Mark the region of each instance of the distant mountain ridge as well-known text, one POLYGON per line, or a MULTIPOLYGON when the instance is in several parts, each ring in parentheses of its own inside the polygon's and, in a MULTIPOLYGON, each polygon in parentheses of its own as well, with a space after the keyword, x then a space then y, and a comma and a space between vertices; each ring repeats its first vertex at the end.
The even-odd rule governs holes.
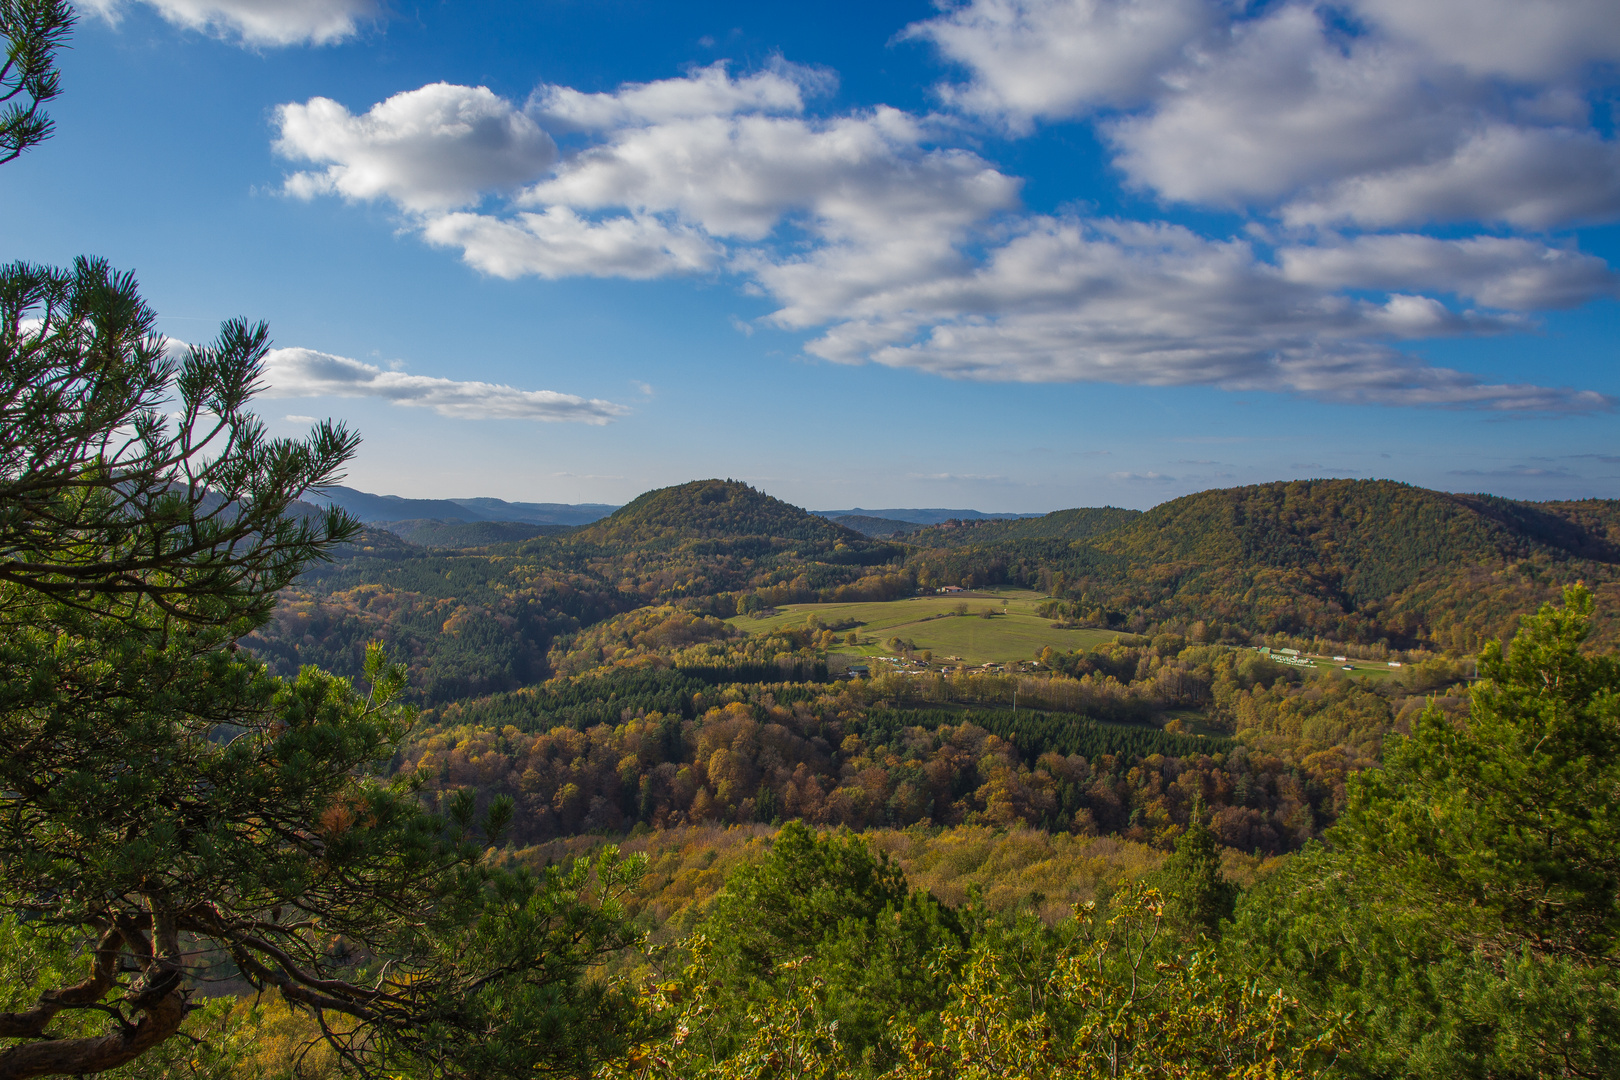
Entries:
POLYGON ((441 499, 412 499, 389 495, 377 495, 342 486, 334 486, 323 491, 305 493, 303 500, 316 506, 337 505, 367 524, 390 522, 434 520, 444 522, 505 522, 542 525, 578 526, 590 524, 607 516, 619 508, 611 504, 576 504, 509 502, 494 498, 441 499))
MULTIPOLYGON (((370 493, 342 485, 304 495, 303 501, 319 508, 334 504, 369 525, 397 525, 425 536, 436 531, 426 528, 427 523, 480 522, 577 527, 601 522, 622 507, 614 504, 585 503, 579 504, 513 502, 491 497, 443 499, 420 499, 370 493)), ((922 508, 871 510, 857 509, 801 512, 834 521, 869 537, 883 537, 949 521, 1012 521, 1050 517, 1039 513, 983 512, 974 509, 922 508)), ((495 534, 477 530, 466 530, 465 538, 495 534)), ((461 540, 463 533, 446 532, 443 538, 461 540)), ((673 488, 644 493, 643 498, 673 488)), ((444 546, 469 546, 458 541, 444 546)))

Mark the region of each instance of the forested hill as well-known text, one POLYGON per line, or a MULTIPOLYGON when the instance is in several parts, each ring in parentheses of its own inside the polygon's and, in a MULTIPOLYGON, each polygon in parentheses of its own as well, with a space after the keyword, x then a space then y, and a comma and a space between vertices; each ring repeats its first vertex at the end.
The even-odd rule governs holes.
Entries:
POLYGON ((876 517, 865 515, 851 514, 838 516, 830 519, 868 537, 877 538, 885 538, 913 532, 921 528, 917 523, 895 519, 876 517))
POLYGON ((245 642, 279 673, 292 674, 310 662, 347 676, 358 675, 368 641, 380 641, 410 665, 413 690, 426 703, 522 687, 554 674, 547 654, 594 625, 646 605, 675 604, 713 615, 807 599, 888 600, 915 590, 915 580, 903 573, 904 547, 866 537, 736 482, 712 480, 648 492, 601 523, 562 535, 460 551, 408 547, 384 531, 339 552, 334 563, 313 565, 284 595, 272 621, 245 642))
POLYGON ((907 538, 908 542, 929 547, 948 547, 1033 539, 1075 541, 1092 539, 1121 528, 1142 516, 1142 511, 1106 506, 1060 510, 1038 517, 1013 520, 966 520, 922 528, 907 538))
MULTIPOLYGON (((1483 639, 1510 631, 1513 617, 1555 595, 1556 585, 1582 579, 1599 586, 1620 580, 1620 501, 1525 503, 1488 496, 1455 495, 1387 481, 1315 480, 1206 491, 1167 502, 1092 540, 1061 542, 993 537, 987 525, 963 530, 971 543, 917 554, 930 581, 1038 579, 1067 600, 1074 620, 1140 627, 1201 621, 1218 634, 1290 633, 1334 639, 1471 650, 1483 639)), ((1606 639, 1615 633, 1607 617, 1599 619, 1599 636, 1606 639)))
POLYGON ((713 479, 693 482, 647 492, 603 520, 576 532, 577 540, 614 546, 652 544, 700 539, 731 539, 755 537, 803 541, 826 547, 865 540, 859 533, 758 491, 739 481, 713 479))
POLYGON ((1308 574, 1354 605, 1398 594, 1439 572, 1541 556, 1556 561, 1579 559, 1609 563, 1620 561, 1610 530, 1620 530, 1620 502, 1593 500, 1582 503, 1527 504, 1486 496, 1459 496, 1388 481, 1323 480, 1279 483, 1203 492, 1161 504, 1131 523, 1095 540, 1098 550, 1181 574, 1248 575, 1270 568, 1308 574))
POLYGON ((1148 634, 1185 634, 1202 641, 1252 644, 1268 635, 1467 653, 1512 630, 1516 616, 1555 597, 1561 584, 1583 579, 1601 595, 1596 642, 1620 641, 1620 542, 1620 502, 1525 503, 1480 496, 1458 496, 1382 481, 1305 481, 1201 492, 1142 513, 1105 507, 1063 511, 1037 519, 934 529, 888 541, 868 538, 739 483, 710 479, 647 493, 603 522, 563 535, 461 551, 409 547, 381 532, 309 571, 285 596, 273 622, 246 643, 286 674, 312 662, 347 675, 358 675, 366 641, 380 640, 411 665, 413 687, 425 703, 516 688, 554 675, 550 654, 569 655, 572 639, 604 621, 650 605, 673 605, 715 619, 794 603, 892 600, 949 585, 1034 587, 1052 595, 1054 621, 1148 634))

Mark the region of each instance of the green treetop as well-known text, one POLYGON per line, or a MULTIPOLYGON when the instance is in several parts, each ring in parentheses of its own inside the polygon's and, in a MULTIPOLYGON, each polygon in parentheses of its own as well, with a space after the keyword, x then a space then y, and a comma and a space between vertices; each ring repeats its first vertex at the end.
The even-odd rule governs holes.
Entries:
POLYGON ((55 53, 63 44, 77 18, 66 0, 0 0, 0 36, 5 42, 5 56, 0 65, 0 165, 13 160, 51 135, 54 125, 41 106, 60 94, 60 78, 55 66, 55 53))
POLYGON ((769 855, 760 863, 739 868, 727 882, 702 930, 709 950, 700 980, 713 988, 722 1004, 713 1029, 718 1056, 729 1054, 756 1023, 747 1007, 793 993, 791 988, 810 979, 822 987, 841 1042, 857 1056, 888 1063, 895 1053, 893 1019, 916 1021, 935 1012, 943 1004, 953 963, 967 939, 957 915, 928 893, 910 888, 902 871, 886 854, 876 853, 859 837, 848 833, 821 835, 795 820, 778 831, 769 855))
POLYGON ((1620 667, 1613 656, 1585 656, 1580 649, 1590 631, 1594 600, 1586 588, 1566 588, 1562 609, 1548 605, 1525 619, 1509 648, 1494 642, 1483 651, 1467 723, 1459 726, 1436 708, 1424 712, 1409 738, 1393 740, 1383 770, 1361 774, 1350 786, 1349 806, 1335 837, 1367 867, 1385 875, 1405 903, 1440 913, 1446 929, 1468 944, 1518 951, 1521 947, 1603 963, 1614 958, 1620 941, 1620 771, 1620 667))
POLYGON ((1218 936, 1221 922, 1231 916, 1237 890, 1224 876, 1221 864, 1221 844, 1204 820, 1202 801, 1196 799, 1186 833, 1177 838, 1175 850, 1159 873, 1166 915, 1171 926, 1190 936, 1218 936))
POLYGON ((1387 742, 1384 767, 1351 778, 1347 809, 1328 837, 1331 847, 1306 849, 1276 876, 1246 894, 1223 944, 1234 957, 1303 998, 1320 1017, 1348 1016, 1362 1033, 1339 1067, 1349 1075, 1389 1077, 1608 1077, 1620 1059, 1620 993, 1615 976, 1620 935, 1620 837, 1614 800, 1620 789, 1620 664, 1582 651, 1593 616, 1593 596, 1577 585, 1564 591, 1564 603, 1525 617, 1513 642, 1484 649, 1466 720, 1431 707, 1415 722, 1410 736, 1387 742))

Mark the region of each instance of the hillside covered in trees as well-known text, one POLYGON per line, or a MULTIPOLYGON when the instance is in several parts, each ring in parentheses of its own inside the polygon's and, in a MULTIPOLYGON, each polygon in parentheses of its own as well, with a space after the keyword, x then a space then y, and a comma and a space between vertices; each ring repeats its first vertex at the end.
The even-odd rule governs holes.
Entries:
POLYGON ((583 528, 576 534, 578 541, 606 545, 682 544, 697 540, 744 542, 750 539, 799 541, 820 549, 863 539, 860 534, 734 481, 698 481, 648 492, 597 523, 583 528))
POLYGON ((472 789, 480 807, 511 798, 513 838, 530 845, 592 832, 756 824, 798 818, 825 827, 1020 827, 1125 839, 1162 851, 1202 816, 1223 847, 1263 858, 1289 853, 1324 835, 1345 808, 1348 778, 1378 764, 1386 738, 1404 733, 1426 705, 1454 714, 1464 707, 1471 666, 1457 640, 1511 630, 1513 619, 1577 576, 1610 593, 1614 503, 1528 504, 1440 494, 1396 484, 1332 481, 1200 493, 1141 514, 1107 509, 919 532, 898 543, 871 540, 738 484, 712 480, 649 493, 596 525, 561 536, 453 552, 364 543, 309 571, 247 645, 286 673, 309 661, 353 672, 374 639, 406 661, 421 721, 393 765, 430 795, 472 789), (847 682, 832 677, 830 661, 859 631, 807 621, 754 632, 742 614, 796 602, 895 599, 950 582, 982 587, 1025 583, 1048 589, 1050 618, 1116 629, 1114 641, 1064 654, 1048 649, 1018 672, 984 672, 912 659, 847 682), (1255 644, 1403 660, 1380 679, 1303 671, 1258 655, 1255 644), (986 543, 915 544, 941 533, 996 533, 1024 534, 986 543), (1425 620, 1391 641, 1389 620, 1416 612, 1425 620), (1419 631, 1433 624, 1453 631, 1440 641, 1419 631))
MULTIPOLYGON (((574 634, 646 605, 669 605, 717 619, 791 603, 890 600, 946 586, 1037 588, 1053 596, 1055 620, 1146 635, 1179 634, 1195 643, 1260 644, 1281 637, 1312 643, 1461 654, 1472 652, 1571 581, 1584 580, 1605 600, 1614 594, 1620 547, 1620 504, 1602 500, 1534 504, 1448 494, 1382 481, 1314 481, 1204 492, 1168 502, 1144 514, 1110 509, 1063 511, 1040 518, 921 530, 894 541, 868 538, 735 482, 701 481, 648 493, 591 527, 516 543, 442 549, 401 545, 380 531, 303 574, 249 645, 287 674, 307 661, 347 674, 358 673, 366 641, 380 640, 409 665, 419 701, 436 702, 514 689, 558 674, 547 657, 566 654, 574 634)), ((1617 640, 1613 614, 1602 608, 1595 633, 1598 641, 1617 640)))
POLYGON ((475 788, 481 805, 502 794, 514 800, 513 835, 530 844, 590 831, 769 822, 789 818, 851 828, 1015 824, 1166 846, 1203 812, 1223 846, 1273 856, 1320 837, 1344 808, 1346 778, 1377 763, 1385 737, 1404 731, 1426 702, 1457 710, 1470 672, 1464 649, 1420 632, 1428 624, 1494 634, 1573 576, 1610 587, 1612 503, 1525 504, 1436 493, 1391 483, 1335 481, 1204 492, 1140 514, 1103 508, 959 528, 961 533, 1022 531, 1008 540, 930 547, 910 542, 953 530, 925 529, 900 543, 873 541, 734 482, 705 481, 649 493, 597 524, 562 536, 454 552, 374 546, 308 572, 248 646, 288 673, 305 661, 353 672, 372 639, 406 660, 422 723, 395 763, 429 792, 475 788), (859 632, 808 621, 753 633, 744 614, 794 602, 894 599, 959 581, 969 585, 1033 584, 1048 589, 1050 618, 1119 630, 1112 643, 1034 657, 1021 673, 968 671, 941 661, 907 663, 849 682, 832 678, 830 660, 859 632), (1250 647, 1264 644, 1405 660, 1385 678, 1330 678, 1269 661, 1250 647), (1389 619, 1416 611, 1427 621, 1391 641, 1389 619))
MULTIPOLYGON (((1071 601, 1077 617, 1138 632, 1203 622, 1206 635, 1242 641, 1255 634, 1283 633, 1341 641, 1469 652, 1510 629, 1514 615, 1555 595, 1557 584, 1580 580, 1608 589, 1620 563, 1620 501, 1524 503, 1491 497, 1453 495, 1386 481, 1325 480, 1288 482, 1203 492, 1168 502, 1112 530, 1082 541, 996 540, 916 554, 909 561, 921 581, 986 585, 1005 581, 1041 585, 1071 601)), ((1606 615, 1599 635, 1610 641, 1615 630, 1606 615)))
MULTIPOLYGON (((894 675, 855 684, 711 682, 652 665, 603 671, 432 712, 396 761, 401 775, 438 803, 469 793, 481 804, 514 804, 511 858, 531 866, 582 865, 623 852, 641 862, 621 901, 647 947, 609 962, 613 985, 640 985, 651 1020, 633 1050, 604 1064, 608 1076, 776 1076, 771 1059, 839 1080, 1012 1076, 1097 1077, 1122 1060, 1147 1077, 1606 1077, 1617 992, 1596 936, 1615 927, 1612 827, 1579 823, 1614 774, 1613 655, 1590 656, 1591 596, 1575 588, 1526 623, 1511 649, 1487 648, 1473 689, 1461 667, 1435 658, 1381 682, 1304 674, 1254 653, 1166 640, 1126 643, 1083 657, 1049 684, 1108 671, 1180 671, 1202 659, 1213 714, 1230 718, 1226 737, 1080 719, 1049 693, 1021 715, 993 704, 1008 687, 981 675, 944 689, 894 675), (1530 812, 1542 823, 1535 837, 1520 834, 1530 812)), ((305 1018, 272 1008, 211 1015, 241 1040, 231 1075, 336 1076, 337 1062, 314 1053, 296 1071, 280 1063, 319 1034, 305 1018)), ((1148 694, 1147 680, 1107 677, 1130 697, 1148 694)), ((666 625, 664 649, 691 648, 666 625)), ((694 636, 732 640, 713 624, 694 636)))

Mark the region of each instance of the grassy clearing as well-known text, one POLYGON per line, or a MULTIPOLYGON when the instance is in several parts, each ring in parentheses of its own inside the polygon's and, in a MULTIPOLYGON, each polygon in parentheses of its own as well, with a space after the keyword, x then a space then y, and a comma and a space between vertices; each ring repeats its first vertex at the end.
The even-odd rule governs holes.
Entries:
POLYGON ((1352 678, 1370 678, 1380 680, 1388 678, 1396 674, 1399 669, 1390 668, 1385 662, 1368 660, 1354 659, 1339 661, 1314 655, 1302 658, 1311 661, 1312 667, 1291 664, 1301 670, 1331 671, 1352 678), (1344 670, 1347 664, 1351 670, 1344 670))
POLYGON ((1164 721, 1180 720, 1182 724, 1182 732, 1191 735, 1221 738, 1231 738, 1231 731, 1210 722, 1210 718, 1202 710, 1186 708, 1166 709, 1163 714, 1164 721))
POLYGON ((727 621, 745 631, 761 632, 789 625, 802 626, 812 614, 829 626, 856 622, 863 645, 839 650, 854 655, 888 655, 887 640, 897 636, 914 643, 918 650, 932 650, 936 663, 954 655, 971 664, 996 663, 1033 659, 1045 646, 1062 651, 1090 648, 1119 636, 1115 632, 1089 629, 1059 629, 1034 612, 1045 596, 1029 589, 926 596, 886 602, 788 605, 778 609, 777 614, 761 619, 741 615, 727 621), (967 616, 956 613, 965 604, 967 616))

